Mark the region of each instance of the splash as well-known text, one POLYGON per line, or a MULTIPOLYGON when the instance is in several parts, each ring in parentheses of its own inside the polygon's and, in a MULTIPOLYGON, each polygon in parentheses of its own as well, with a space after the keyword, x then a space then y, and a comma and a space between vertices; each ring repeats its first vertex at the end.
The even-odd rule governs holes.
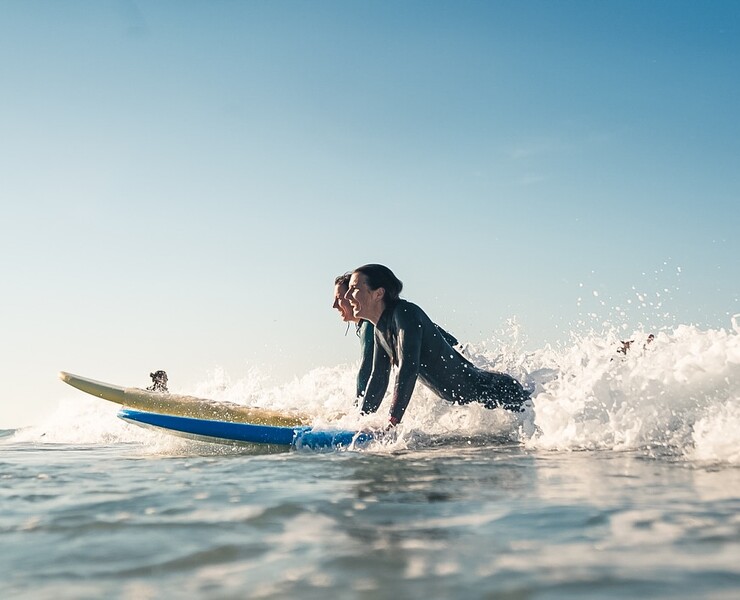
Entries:
MULTIPOLYGON (((627 337, 623 327, 613 327, 602 333, 572 334, 570 343, 526 351, 526 338, 514 319, 500 337, 464 347, 461 351, 480 368, 508 372, 521 380, 532 393, 534 409, 518 415, 501 410, 487 410, 480 405, 451 406, 421 385, 416 386, 407 414, 395 434, 372 446, 371 451, 390 452, 442 443, 519 443, 534 450, 636 450, 694 461, 740 464, 740 315, 734 316, 731 329, 703 329, 685 324, 660 331, 649 342, 649 330, 637 329, 627 337), (624 353, 622 341, 632 341, 624 353)), ((212 372, 192 389, 180 389, 171 381, 171 391, 277 410, 298 410, 313 415, 316 426, 349 429, 376 429, 384 427, 389 397, 376 415, 360 416, 353 399, 356 363, 315 369, 282 385, 274 385, 263 371, 254 368, 234 380, 220 368, 212 372)), ((12 440, 48 443, 97 444, 132 443, 144 445, 154 453, 178 453, 193 448, 194 443, 129 425, 116 418, 117 406, 73 392, 61 401, 56 412, 38 426, 14 432, 12 440)))
POLYGON ((532 447, 552 449, 596 449, 669 451, 685 457, 714 461, 738 462, 740 447, 737 431, 740 426, 740 333, 736 316, 732 321, 732 330, 718 329, 702 330, 694 326, 680 325, 671 331, 659 332, 651 342, 646 331, 635 331, 627 339, 632 341, 627 352, 620 352, 624 338, 613 329, 607 335, 574 337, 572 345, 559 351, 544 349, 530 356, 529 366, 534 369, 538 366, 547 370, 550 378, 543 382, 535 401, 537 416, 536 423, 542 432, 528 442, 532 447))

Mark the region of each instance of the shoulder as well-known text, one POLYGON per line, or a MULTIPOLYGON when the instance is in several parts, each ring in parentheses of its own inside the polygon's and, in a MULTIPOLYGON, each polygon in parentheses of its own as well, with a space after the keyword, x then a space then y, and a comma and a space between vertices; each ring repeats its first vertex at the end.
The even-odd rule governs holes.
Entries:
POLYGON ((392 316, 395 323, 399 325, 420 324, 428 318, 422 309, 415 304, 404 300, 400 300, 393 309, 392 316))

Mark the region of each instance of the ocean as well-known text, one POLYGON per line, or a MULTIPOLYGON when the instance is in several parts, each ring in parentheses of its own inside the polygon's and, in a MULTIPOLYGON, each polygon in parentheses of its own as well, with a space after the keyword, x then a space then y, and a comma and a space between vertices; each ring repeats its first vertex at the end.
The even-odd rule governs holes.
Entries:
MULTIPOLYGON (((645 331, 573 336, 569 344, 526 351, 511 339, 464 347, 464 351, 478 366, 510 372, 533 390, 533 408, 520 415, 478 406, 450 407, 419 385, 397 434, 364 448, 327 452, 297 451, 266 453, 262 449, 195 442, 136 427, 116 418, 117 407, 60 385, 59 409, 35 427, 0 431, 0 570, 0 598, 66 599, 103 598, 480 598, 513 599, 641 598, 740 598, 740 330, 736 318, 729 329, 702 329, 686 324, 658 331, 650 342, 645 331), (634 340, 626 353, 615 352, 626 339, 634 340)), ((170 389, 199 396, 315 415, 316 423, 352 428, 380 426, 386 414, 360 418, 351 407, 355 364, 316 369, 283 385, 272 385, 254 369, 234 378, 217 369, 193 389, 170 389)))

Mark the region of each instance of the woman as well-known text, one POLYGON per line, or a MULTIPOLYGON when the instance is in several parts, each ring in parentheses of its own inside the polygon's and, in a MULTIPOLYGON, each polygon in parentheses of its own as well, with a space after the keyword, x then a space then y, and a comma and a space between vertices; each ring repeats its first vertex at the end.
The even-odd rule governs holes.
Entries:
POLYGON ((391 366, 396 365, 398 369, 390 414, 390 425, 397 425, 404 415, 418 378, 443 399, 458 404, 465 404, 476 401, 491 409, 499 407, 518 412, 524 411, 522 405, 529 397, 519 382, 507 374, 484 371, 476 367, 453 349, 450 343, 421 308, 399 297, 403 284, 385 265, 367 264, 352 271, 346 296, 352 308, 354 318, 366 320, 375 325, 375 337, 373 367, 363 400, 362 413, 376 412, 387 389, 391 366))
POLYGON ((354 317, 351 305, 345 297, 347 292, 351 273, 346 273, 335 278, 333 308, 338 310, 344 322, 356 324, 356 333, 360 340, 361 352, 361 361, 356 382, 356 399, 363 397, 372 370, 374 341, 374 326, 366 320, 362 320, 354 317))

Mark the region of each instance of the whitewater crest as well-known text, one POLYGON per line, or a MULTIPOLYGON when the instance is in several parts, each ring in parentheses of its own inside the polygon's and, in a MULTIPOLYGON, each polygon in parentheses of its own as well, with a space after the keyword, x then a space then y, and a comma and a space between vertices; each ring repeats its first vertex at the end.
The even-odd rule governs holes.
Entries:
MULTIPOLYGON (((687 324, 654 332, 638 330, 625 337, 623 329, 614 328, 604 333, 573 334, 569 343, 527 351, 522 333, 514 321, 506 339, 494 339, 462 347, 462 352, 480 368, 506 372, 518 378, 532 392, 533 406, 520 415, 502 410, 488 410, 475 403, 464 406, 451 406, 418 383, 407 413, 395 434, 371 446, 371 451, 390 452, 445 443, 520 443, 533 450, 639 450, 696 461, 740 463, 740 316, 734 316, 729 329, 702 329, 687 324), (623 341, 631 342, 625 351, 623 341)), ((250 368, 243 377, 232 379, 222 368, 211 371, 203 381, 188 389, 179 389, 176 381, 169 386, 174 392, 276 410, 297 410, 312 415, 316 426, 349 429, 378 429, 386 425, 390 391, 376 415, 360 416, 353 397, 356 363, 318 368, 288 382, 275 386, 261 369, 250 368)), ((13 440, 80 444, 137 443, 146 445, 153 452, 180 452, 194 443, 132 426, 115 418, 118 406, 71 391, 66 393, 57 410, 39 425, 15 432, 13 440)))
POLYGON ((591 335, 573 338, 573 344, 559 350, 544 349, 530 355, 529 365, 535 373, 538 368, 548 369, 550 379, 544 383, 536 397, 536 422, 541 432, 528 442, 534 447, 552 449, 605 449, 622 450, 651 449, 676 453, 695 460, 740 462, 740 329, 735 315, 731 329, 700 329, 694 326, 680 325, 670 330, 657 332, 650 341, 648 332, 636 331, 627 338, 618 336, 615 330, 603 336, 591 335), (624 351, 623 341, 632 341, 628 350, 624 351))

